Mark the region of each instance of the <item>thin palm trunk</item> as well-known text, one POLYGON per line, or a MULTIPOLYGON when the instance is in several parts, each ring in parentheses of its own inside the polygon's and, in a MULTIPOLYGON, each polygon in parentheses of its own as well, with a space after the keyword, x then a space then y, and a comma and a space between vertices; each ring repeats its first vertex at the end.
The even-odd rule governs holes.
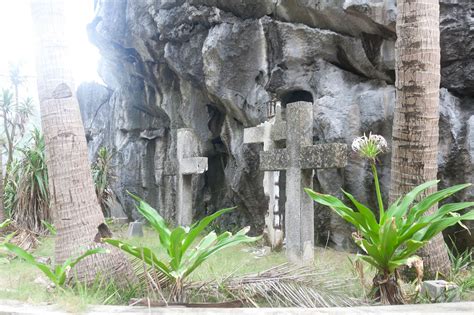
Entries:
MULTIPOLYGON (((396 81, 397 97, 393 125, 393 144, 390 193, 390 203, 420 184, 437 178, 438 167, 437 163, 439 128, 438 124, 439 118, 440 57, 439 30, 439 5, 438 0, 398 0, 397 34, 396 51, 396 81)), ((450 265, 445 244, 441 233, 424 247, 420 254, 424 261, 425 275, 432 276, 437 272, 448 274, 450 265)), ((426 194, 430 194, 437 189, 427 189, 426 194)), ((431 209, 427 214, 431 213, 437 209, 431 209)))
MULTIPOLYGON (((64 1, 54 0, 32 0, 32 15, 37 38, 37 81, 42 125, 45 139, 46 159, 48 170, 53 220, 57 230, 55 249, 56 263, 62 263, 68 258, 98 244, 93 242, 98 226, 105 221, 96 196, 88 159, 86 139, 77 102, 70 64, 65 32, 64 1)), ((75 267, 78 280, 92 281, 99 272, 102 276, 112 275, 119 280, 127 279, 132 269, 126 258, 119 252, 113 250, 111 254, 103 254, 90 256, 75 267)))

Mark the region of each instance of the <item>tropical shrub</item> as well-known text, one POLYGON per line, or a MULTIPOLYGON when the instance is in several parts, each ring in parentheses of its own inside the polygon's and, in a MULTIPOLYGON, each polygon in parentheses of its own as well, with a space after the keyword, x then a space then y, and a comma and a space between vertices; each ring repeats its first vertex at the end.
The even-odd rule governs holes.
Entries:
POLYGON ((26 263, 30 264, 36 267, 44 273, 54 285, 59 287, 64 285, 67 279, 72 268, 76 265, 82 260, 88 256, 100 253, 106 253, 106 249, 100 248, 90 249, 86 251, 81 255, 75 258, 70 258, 66 260, 63 264, 52 267, 35 259, 31 254, 19 247, 13 244, 9 243, 2 244, 2 246, 19 257, 23 259, 26 263))
POLYGON ((51 221, 48 184, 48 176, 45 153, 44 149, 45 145, 43 136, 40 130, 36 128, 31 132, 31 137, 28 145, 17 150, 21 153, 21 156, 12 162, 7 170, 10 175, 5 188, 5 207, 10 214, 17 227, 29 230, 37 233, 41 233, 45 231, 45 226, 41 223, 44 221, 51 221))
POLYGON ((170 296, 173 301, 182 302, 186 299, 184 292, 185 281, 191 273, 210 257, 223 249, 243 243, 248 243, 256 241, 260 237, 250 237, 246 235, 249 231, 248 227, 242 229, 236 233, 224 232, 218 235, 213 231, 209 233, 200 239, 201 235, 209 224, 217 218, 225 213, 232 211, 235 208, 228 208, 220 210, 213 214, 206 217, 189 227, 179 226, 173 229, 169 228, 163 219, 154 208, 136 196, 131 195, 137 202, 137 209, 147 220, 158 235, 161 247, 166 251, 166 258, 161 259, 158 254, 148 247, 139 247, 131 245, 121 240, 113 239, 104 239, 105 242, 116 247, 142 261, 160 273, 169 281, 171 290, 170 296))
POLYGON ((113 177, 112 166, 111 167, 112 156, 111 152, 105 147, 101 147, 98 152, 98 155, 96 161, 92 166, 92 173, 95 185, 96 194, 98 198, 101 208, 105 217, 110 217, 110 211, 112 203, 114 196, 112 189, 110 187, 110 183, 113 177))
POLYGON ((377 155, 385 150, 387 142, 380 136, 371 135, 356 139, 353 144, 353 149, 370 160, 373 172, 379 209, 379 218, 377 219, 373 211, 366 206, 360 203, 349 193, 344 191, 345 196, 351 201, 356 210, 353 209, 334 196, 318 193, 306 188, 306 191, 313 200, 321 204, 329 207, 345 220, 354 225, 358 232, 353 234, 355 243, 366 253, 358 257, 376 268, 378 272, 373 281, 375 297, 385 304, 404 304, 404 298, 398 280, 396 269, 404 265, 418 264, 422 262, 415 256, 416 252, 436 235, 448 227, 465 220, 474 220, 474 210, 461 215, 459 211, 474 206, 474 202, 448 203, 438 208, 436 212, 430 215, 423 215, 433 206, 457 192, 470 186, 472 184, 462 184, 447 188, 421 198, 424 191, 433 186, 437 185, 438 181, 430 181, 415 188, 410 192, 396 201, 385 211, 383 205, 375 164, 377 155))

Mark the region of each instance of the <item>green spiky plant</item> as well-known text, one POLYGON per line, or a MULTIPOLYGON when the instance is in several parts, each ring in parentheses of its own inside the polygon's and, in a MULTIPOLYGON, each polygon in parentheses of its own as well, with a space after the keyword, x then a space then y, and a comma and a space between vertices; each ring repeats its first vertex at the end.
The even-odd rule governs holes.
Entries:
POLYGON ((113 175, 111 163, 113 155, 106 147, 101 147, 98 151, 96 162, 92 166, 92 173, 95 185, 96 194, 98 198, 100 205, 105 217, 110 217, 111 203, 114 197, 113 191, 110 187, 111 181, 113 179, 113 175))
POLYGON ((379 209, 379 218, 378 221, 373 211, 366 206, 360 203, 349 193, 344 191, 345 196, 351 201, 356 210, 346 205, 338 198, 306 189, 307 194, 315 201, 329 207, 345 220, 354 225, 358 232, 353 234, 355 242, 366 254, 358 256, 378 270, 373 282, 375 298, 385 304, 401 304, 405 303, 396 270, 403 265, 410 265, 420 260, 415 257, 416 252, 436 235, 448 227, 459 223, 463 220, 474 220, 474 209, 461 215, 459 211, 474 206, 474 202, 449 203, 439 207, 435 213, 424 216, 425 212, 441 201, 470 186, 472 184, 461 184, 438 191, 419 200, 420 195, 428 188, 437 185, 438 181, 430 181, 415 188, 410 192, 396 201, 385 210, 383 205, 376 167, 376 156, 386 149, 386 142, 381 136, 372 135, 365 137, 357 138, 353 144, 353 150, 359 153, 370 161, 373 173, 379 209))
POLYGON ((210 257, 223 249, 244 243, 250 243, 259 239, 259 237, 250 237, 246 235, 249 231, 248 227, 242 229, 236 233, 224 232, 218 235, 213 231, 200 238, 208 225, 220 216, 233 210, 235 208, 228 208, 220 210, 213 214, 206 217, 195 223, 190 227, 179 226, 171 230, 157 211, 139 197, 131 195, 137 202, 137 209, 146 219, 157 233, 161 247, 166 251, 167 257, 163 259, 158 258, 157 253, 153 252, 150 248, 133 246, 121 240, 113 239, 104 239, 105 242, 116 247, 142 261, 154 269, 168 279, 171 288, 170 299, 175 302, 185 302, 186 298, 185 293, 185 284, 186 280, 191 273, 210 257))
POLYGON ((27 263, 36 267, 44 273, 55 286, 59 287, 63 286, 68 278, 70 272, 74 266, 78 264, 82 260, 88 256, 100 253, 104 253, 108 252, 105 249, 101 248, 90 249, 86 251, 81 255, 77 257, 68 259, 61 265, 54 266, 52 267, 45 263, 40 262, 32 255, 26 251, 19 247, 10 243, 6 243, 1 246, 22 259, 27 263))
POLYGON ((31 138, 28 145, 17 150, 22 154, 19 158, 13 161, 10 165, 8 170, 10 174, 9 179, 5 188, 5 207, 15 222, 17 227, 29 230, 37 233, 41 233, 45 232, 45 226, 41 223, 44 221, 51 222, 51 216, 49 204, 48 175, 44 147, 45 145, 43 136, 40 130, 36 128, 31 131, 31 138))

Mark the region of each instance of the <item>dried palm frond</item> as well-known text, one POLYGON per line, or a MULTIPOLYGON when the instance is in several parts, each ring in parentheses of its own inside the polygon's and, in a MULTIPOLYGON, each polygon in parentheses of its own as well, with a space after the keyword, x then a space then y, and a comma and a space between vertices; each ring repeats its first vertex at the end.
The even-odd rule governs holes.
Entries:
POLYGON ((188 289, 194 291, 193 296, 199 296, 204 299, 220 297, 222 299, 229 297, 247 302, 251 306, 258 307, 262 305, 273 307, 316 307, 351 306, 364 304, 363 300, 348 295, 344 293, 350 283, 342 279, 334 279, 334 271, 330 270, 318 271, 311 267, 296 267, 288 264, 284 264, 256 274, 238 277, 230 277, 220 282, 205 282, 189 284, 188 289))
POLYGON ((38 239, 38 235, 34 232, 25 229, 21 229, 17 228, 15 233, 11 239, 10 238, 10 243, 16 245, 22 249, 28 252, 30 252, 36 248, 41 243, 38 239))

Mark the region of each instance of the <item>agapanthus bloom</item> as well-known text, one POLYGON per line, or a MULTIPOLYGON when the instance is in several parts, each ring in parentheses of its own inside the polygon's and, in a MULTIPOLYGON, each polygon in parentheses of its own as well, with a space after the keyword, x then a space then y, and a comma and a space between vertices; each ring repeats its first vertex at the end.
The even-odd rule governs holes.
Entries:
POLYGON ((370 133, 368 137, 364 134, 364 136, 354 139, 352 146, 352 151, 356 152, 362 156, 362 157, 367 158, 373 160, 381 153, 386 152, 388 147, 387 143, 384 137, 379 135, 373 135, 370 133))

